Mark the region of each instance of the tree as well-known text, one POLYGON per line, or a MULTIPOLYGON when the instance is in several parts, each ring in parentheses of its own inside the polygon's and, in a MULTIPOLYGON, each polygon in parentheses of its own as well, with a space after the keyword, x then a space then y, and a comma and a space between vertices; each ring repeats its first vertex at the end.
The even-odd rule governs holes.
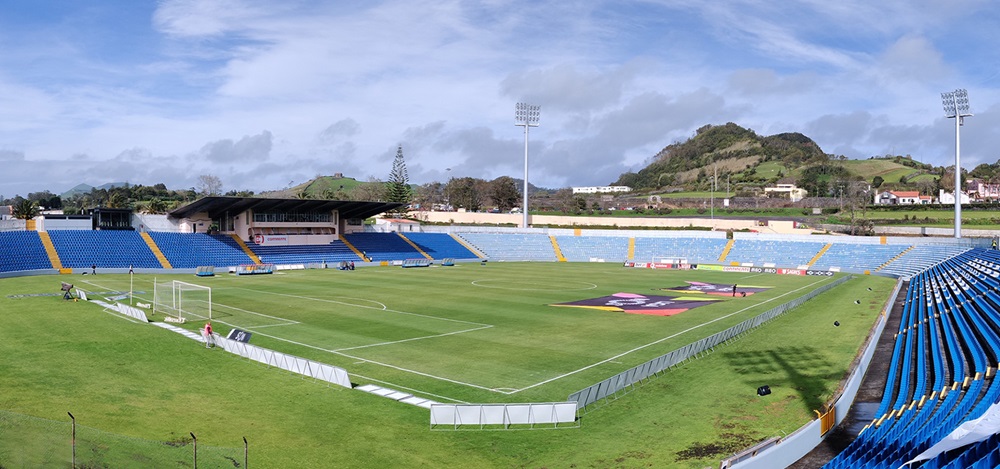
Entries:
POLYGON ((349 200, 364 201, 386 201, 386 184, 373 176, 371 176, 367 182, 361 183, 354 187, 350 192, 349 200))
POLYGON ((220 194, 223 186, 222 181, 216 176, 207 174, 198 176, 198 184, 197 186, 198 194, 202 196, 212 196, 220 194))
POLYGON ((846 185, 844 196, 846 199, 850 215, 850 234, 860 236, 869 236, 874 234, 874 224, 872 220, 867 217, 867 211, 873 195, 874 188, 868 186, 866 182, 862 181, 855 181, 846 185))
POLYGON ((884 178, 880 176, 875 176, 872 180, 872 188, 878 189, 884 182, 884 178))
POLYGON ((433 209, 435 205, 446 204, 445 189, 445 185, 439 182, 430 182, 417 187, 414 196, 414 202, 418 204, 423 208, 428 208, 433 209))
POLYGON ((489 196, 493 204, 502 212, 506 212, 518 205, 518 201, 520 194, 515 181, 510 177, 504 175, 493 180, 490 184, 489 196))
POLYGON ((12 215, 18 219, 28 220, 36 217, 39 213, 39 208, 36 202, 24 198, 15 201, 12 210, 12 215))
POLYGON ((389 177, 386 183, 386 196, 388 202, 402 203, 404 205, 394 212, 402 214, 408 212, 408 206, 412 200, 412 193, 408 181, 408 176, 401 145, 397 147, 397 151, 389 177))
POLYGON ((449 181, 445 189, 449 198, 450 204, 456 207, 464 208, 469 211, 478 211, 481 207, 481 187, 485 181, 469 177, 454 178, 449 181))
POLYGON ((146 209, 148 213, 157 214, 161 214, 166 212, 167 208, 167 204, 161 199, 157 197, 154 197, 148 201, 146 205, 146 209))
POLYGON ((125 208, 126 204, 126 199, 121 192, 116 191, 109 194, 106 207, 118 209, 125 208))

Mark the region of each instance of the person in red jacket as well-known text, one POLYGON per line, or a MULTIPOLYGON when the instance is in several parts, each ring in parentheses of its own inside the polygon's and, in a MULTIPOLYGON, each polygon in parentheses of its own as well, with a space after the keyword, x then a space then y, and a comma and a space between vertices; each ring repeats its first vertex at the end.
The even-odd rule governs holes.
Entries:
POLYGON ((211 323, 206 321, 202 334, 204 338, 206 348, 214 347, 215 343, 211 323))

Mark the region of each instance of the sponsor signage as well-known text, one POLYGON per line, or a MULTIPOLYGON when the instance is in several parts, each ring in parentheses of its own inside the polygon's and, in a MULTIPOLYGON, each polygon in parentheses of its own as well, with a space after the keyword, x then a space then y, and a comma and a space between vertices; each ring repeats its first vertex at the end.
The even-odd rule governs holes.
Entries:
POLYGON ((252 335, 252 333, 237 329, 233 328, 229 333, 226 338, 243 343, 248 343, 252 335))
POLYGON ((778 274, 785 275, 805 275, 806 270, 796 269, 778 269, 778 274))
POLYGON ((831 277, 835 275, 836 271, 826 270, 811 270, 768 267, 730 266, 702 264, 683 264, 630 262, 625 263, 625 267, 660 269, 693 270, 710 271, 718 271, 740 273, 770 274, 808 276, 822 276, 831 277))
POLYGON ((289 240, 287 235, 265 235, 259 234, 254 236, 254 240, 255 244, 260 245, 289 245, 289 240))
POLYGON ((816 270, 807 270, 805 275, 814 276, 826 276, 830 277, 834 276, 834 272, 832 271, 816 270))

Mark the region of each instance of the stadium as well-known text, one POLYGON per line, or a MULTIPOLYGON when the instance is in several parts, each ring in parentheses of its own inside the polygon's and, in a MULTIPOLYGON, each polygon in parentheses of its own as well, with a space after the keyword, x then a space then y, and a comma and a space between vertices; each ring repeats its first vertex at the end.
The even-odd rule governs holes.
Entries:
POLYGON ((0 349, 4 354, 0 416, 0 467, 726 467, 995 467, 1000 459, 996 434, 1000 324, 997 272, 1000 256, 987 239, 781 235, 750 232, 410 225, 384 230, 364 221, 400 206, 393 203, 207 196, 160 216, 106 211, 88 219, 10 220, 0 226, 0 349), (214 334, 201 334, 210 321, 214 334))

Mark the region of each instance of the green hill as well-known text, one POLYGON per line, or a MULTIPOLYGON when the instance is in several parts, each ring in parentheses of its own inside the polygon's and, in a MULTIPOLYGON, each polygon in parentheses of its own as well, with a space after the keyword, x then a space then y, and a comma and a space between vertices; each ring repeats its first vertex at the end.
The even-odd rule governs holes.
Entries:
POLYGON ((934 191, 942 169, 917 162, 909 157, 897 156, 875 157, 865 160, 849 160, 844 157, 827 154, 809 137, 800 133, 784 133, 768 136, 761 136, 732 122, 724 125, 707 125, 698 129, 691 139, 669 145, 656 154, 649 165, 637 172, 624 173, 612 184, 630 186, 636 190, 653 192, 666 190, 703 191, 710 190, 713 175, 717 175, 719 181, 728 182, 736 192, 775 183, 793 183, 808 190, 811 195, 832 195, 832 189, 851 181, 864 181, 875 186, 897 189, 919 190, 930 193, 934 191))
POLYGON ((300 198, 325 199, 348 199, 351 191, 356 187, 363 183, 353 178, 340 176, 320 176, 295 186, 285 189, 263 192, 258 195, 265 197, 300 198))
POLYGON ((806 136, 798 133, 786 133, 763 137, 732 122, 719 126, 706 125, 698 129, 695 136, 686 141, 669 145, 657 154, 650 165, 636 173, 624 173, 613 185, 625 185, 640 189, 653 189, 666 186, 682 186, 691 190, 705 189, 710 182, 713 172, 728 175, 732 183, 762 183, 785 176, 788 168, 823 162, 829 159, 816 143, 806 136), (771 163, 765 168, 760 167, 767 163, 771 163))

